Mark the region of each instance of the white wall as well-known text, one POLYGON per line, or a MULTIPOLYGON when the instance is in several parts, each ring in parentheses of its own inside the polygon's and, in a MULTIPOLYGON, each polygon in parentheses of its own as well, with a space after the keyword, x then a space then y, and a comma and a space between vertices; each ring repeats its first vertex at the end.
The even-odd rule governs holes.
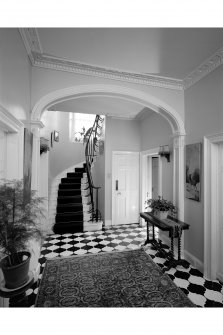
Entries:
MULTIPOLYGON (((223 120, 223 92, 222 88, 223 78, 223 67, 221 66, 197 83, 185 91, 185 124, 187 136, 186 137, 186 145, 203 141, 203 136, 220 132, 222 132, 223 120)), ((191 200, 185 198, 185 221, 190 225, 190 229, 185 234, 185 247, 189 252, 195 256, 202 262, 204 258, 204 218, 203 213, 204 213, 203 168, 203 163, 201 169, 201 202, 198 202, 191 200)), ((202 159, 203 157, 203 151, 202 153, 202 159)))
POLYGON ((136 89, 146 93, 162 101, 169 106, 177 111, 184 121, 184 95, 183 91, 162 88, 136 84, 97 77, 89 76, 66 72, 61 71, 57 71, 49 69, 45 69, 34 67, 32 69, 32 96, 31 104, 33 108, 36 103, 45 95, 60 89, 82 85, 99 84, 114 85, 123 86, 121 87, 136 89))
POLYGON ((173 145, 172 132, 170 126, 166 120, 160 115, 154 112, 152 115, 140 121, 141 146, 141 150, 143 151, 151 149, 156 148, 162 145, 169 145, 170 151, 171 152, 170 159, 168 163, 165 157, 161 158, 162 160, 162 169, 163 173, 162 178, 162 193, 164 198, 173 201, 173 145))
POLYGON ((41 131, 41 135, 49 140, 50 149, 49 156, 49 191, 50 189, 52 180, 60 173, 71 166, 75 165, 85 160, 84 151, 84 147, 83 143, 76 143, 70 142, 69 137, 69 113, 65 112, 49 111, 45 111, 41 119, 45 126, 41 131), (59 142, 53 142, 53 147, 51 147, 51 133, 55 130, 59 132, 59 142))

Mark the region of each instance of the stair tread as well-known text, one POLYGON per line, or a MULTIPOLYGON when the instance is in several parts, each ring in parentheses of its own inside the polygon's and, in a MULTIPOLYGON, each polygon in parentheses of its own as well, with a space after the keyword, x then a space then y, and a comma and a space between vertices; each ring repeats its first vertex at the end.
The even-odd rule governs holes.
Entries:
POLYGON ((57 225, 72 224, 73 222, 74 225, 79 223, 83 223, 83 220, 78 220, 80 221, 74 221, 60 222, 56 222, 54 225, 54 226, 57 225))
POLYGON ((84 214, 83 213, 83 211, 78 211, 74 212, 69 212, 61 213, 57 213, 56 216, 68 216, 75 215, 73 216, 78 215, 84 214))
POLYGON ((67 199, 70 200, 68 199, 73 199, 82 198, 82 196, 80 195, 72 195, 74 196, 71 195, 69 196, 58 196, 57 200, 58 199, 65 199, 63 200, 67 199))
POLYGON ((61 204, 57 204, 57 207, 78 207, 82 206, 82 202, 78 203, 71 203, 61 204))

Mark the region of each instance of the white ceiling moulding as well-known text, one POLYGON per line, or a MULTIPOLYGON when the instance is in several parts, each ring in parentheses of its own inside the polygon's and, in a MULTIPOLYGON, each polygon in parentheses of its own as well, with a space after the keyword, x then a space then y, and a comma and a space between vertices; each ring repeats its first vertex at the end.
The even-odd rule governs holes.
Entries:
POLYGON ((18 133, 24 126, 24 125, 21 121, 16 118, 6 109, 0 104, 0 128, 4 130, 5 132, 14 133, 18 133))
POLYGON ((19 31, 20 33, 29 57, 32 57, 31 61, 32 61, 33 64, 33 56, 32 53, 35 52, 39 53, 43 53, 38 34, 36 28, 19 28, 19 31))
POLYGON ((187 76, 185 77, 183 81, 184 85, 184 89, 186 89, 193 85, 204 77, 210 73, 218 67, 223 64, 223 47, 220 49, 210 57, 207 59, 200 65, 191 73, 187 76))
POLYGON ((151 75, 124 71, 97 66, 63 59, 50 55, 44 54, 41 45, 37 30, 36 28, 20 28, 19 30, 23 41, 31 62, 33 66, 45 68, 91 76, 101 77, 112 80, 129 82, 138 84, 177 90, 184 90, 193 85, 211 72, 223 63, 223 47, 215 53, 182 80, 151 75))
POLYGON ((68 72, 71 72, 79 74, 92 76, 101 77, 112 80, 129 82, 139 84, 152 86, 165 88, 177 90, 183 90, 183 85, 181 80, 170 79, 157 76, 150 75, 146 75, 135 73, 133 73, 100 67, 66 60, 42 54, 34 52, 31 53, 34 59, 33 66, 41 67, 46 68, 68 72))

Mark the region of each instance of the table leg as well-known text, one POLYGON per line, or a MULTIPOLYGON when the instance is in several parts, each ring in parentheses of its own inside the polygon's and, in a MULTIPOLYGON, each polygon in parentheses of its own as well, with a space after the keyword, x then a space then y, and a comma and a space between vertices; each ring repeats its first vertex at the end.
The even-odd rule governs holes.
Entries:
POLYGON ((174 239, 173 232, 171 232, 171 251, 172 259, 174 259, 174 239))
POLYGON ((178 237, 178 260, 181 260, 181 234, 179 234, 178 237))

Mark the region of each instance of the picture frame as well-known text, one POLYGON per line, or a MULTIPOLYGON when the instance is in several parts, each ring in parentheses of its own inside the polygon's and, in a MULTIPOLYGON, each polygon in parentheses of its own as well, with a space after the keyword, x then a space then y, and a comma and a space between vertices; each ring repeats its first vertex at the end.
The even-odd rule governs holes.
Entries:
POLYGON ((201 143, 194 143, 196 144, 192 144, 186 145, 186 161, 185 182, 185 193, 186 198, 196 201, 200 202, 201 198, 201 147, 201 143))
POLYGON ((58 131, 54 131, 54 141, 59 142, 59 132, 58 131))

